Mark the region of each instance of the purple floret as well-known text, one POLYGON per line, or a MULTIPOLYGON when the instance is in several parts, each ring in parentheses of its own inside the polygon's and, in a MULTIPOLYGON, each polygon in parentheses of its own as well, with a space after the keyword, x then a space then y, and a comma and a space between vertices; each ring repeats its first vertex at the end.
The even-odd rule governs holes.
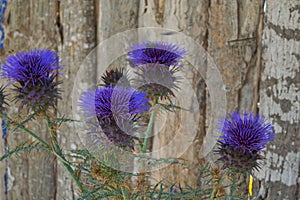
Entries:
POLYGON ((126 88, 115 86, 117 87, 108 86, 110 87, 102 87, 83 93, 83 94, 80 100, 80 106, 82 110, 87 116, 94 117, 96 116, 102 120, 106 119, 111 120, 115 118, 115 117, 119 117, 124 119, 128 119, 132 116, 146 112, 150 110, 150 104, 148 103, 149 99, 147 99, 145 93, 141 93, 131 88, 126 88))
POLYGON ((250 171, 253 169, 258 169, 260 165, 256 162, 263 158, 260 154, 261 150, 265 148, 268 142, 274 141, 274 130, 272 125, 265 122, 264 118, 261 117, 252 113, 249 114, 245 111, 242 117, 238 112, 233 112, 230 116, 228 114, 219 130, 224 134, 219 137, 218 144, 218 149, 219 150, 215 151, 221 155, 220 161, 224 162, 224 168, 233 168, 239 171, 245 169, 246 171, 250 171))
POLYGON ((110 141, 121 147, 125 146, 132 149, 133 145, 132 140, 137 138, 132 133, 135 129, 133 124, 144 112, 148 112, 150 108, 149 99, 147 99, 145 93, 141 93, 131 88, 107 86, 107 87, 104 86, 91 91, 84 92, 80 99, 79 105, 83 114, 87 117, 87 119, 91 118, 96 117, 103 132, 107 137, 110 141))
POLYGON ((57 53, 50 50, 44 49, 39 49, 28 52, 23 52, 15 54, 8 56, 2 67, 0 74, 4 77, 9 79, 13 84, 13 89, 16 93, 14 100, 20 102, 19 109, 26 107, 27 111, 32 110, 37 112, 42 111, 46 111, 50 107, 55 107, 56 100, 60 98, 60 91, 57 86, 62 82, 56 80, 59 74, 58 70, 62 69, 59 65, 59 57, 57 53))
POLYGON ((156 64, 160 64, 168 66, 178 66, 181 61, 183 56, 186 52, 186 50, 184 49, 179 48, 177 45, 171 44, 164 42, 156 42, 146 41, 146 42, 139 44, 137 44, 131 47, 131 51, 128 54, 128 59, 132 66, 135 67, 139 66, 139 65, 155 63, 156 64))
POLYGON ((44 49, 40 49, 28 52, 23 52, 11 55, 7 58, 2 68, 1 76, 8 78, 16 82, 19 82, 24 88, 29 84, 33 85, 39 82, 42 84, 52 76, 58 73, 57 70, 62 69, 59 65, 59 58, 56 52, 50 50, 44 49))
POLYGON ((221 130, 224 135, 220 137, 219 142, 227 144, 235 149, 241 149, 244 151, 252 152, 256 151, 257 152, 261 150, 266 147, 266 144, 274 139, 274 135, 273 128, 270 124, 265 124, 265 119, 251 113, 249 116, 247 112, 244 113, 243 119, 236 111, 232 115, 227 117, 224 122, 223 126, 221 130))

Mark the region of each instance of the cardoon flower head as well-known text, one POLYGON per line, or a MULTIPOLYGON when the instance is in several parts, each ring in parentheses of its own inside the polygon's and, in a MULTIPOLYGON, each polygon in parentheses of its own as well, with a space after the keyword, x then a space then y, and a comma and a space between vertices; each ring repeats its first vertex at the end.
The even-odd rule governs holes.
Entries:
POLYGON ((133 67, 137 68, 137 73, 138 77, 136 80, 139 90, 144 92, 148 94, 151 99, 167 99, 171 96, 174 96, 172 89, 178 89, 175 82, 179 79, 173 74, 177 71, 183 56, 186 52, 186 50, 180 48, 176 45, 163 42, 152 42, 148 41, 143 43, 132 46, 131 49, 132 51, 128 53, 128 59, 133 67))
POLYGON ((102 120, 108 121, 112 120, 116 118, 127 120, 136 115, 149 111, 150 107, 148 103, 148 99, 146 98, 146 94, 139 92, 131 88, 126 88, 115 86, 117 87, 108 86, 110 87, 100 87, 93 91, 86 92, 82 95, 81 100, 80 106, 83 108, 90 108, 88 109, 82 109, 85 113, 90 115, 93 113, 102 120), (91 108, 94 109, 94 110, 89 109, 91 108))
POLYGON ((249 116, 247 112, 244 112, 243 116, 236 112, 233 112, 233 114, 226 117, 224 121, 223 126, 219 128, 223 135, 219 137, 218 144, 218 149, 216 152, 221 155, 220 161, 224 163, 224 168, 229 168, 239 172, 251 171, 252 169, 258 170, 260 167, 258 163, 259 160, 263 159, 263 155, 260 155, 261 150, 265 148, 268 142, 272 141, 274 138, 274 133, 272 125, 265 122, 264 118, 261 118, 258 114, 254 116, 251 112, 249 116))
POLYGON ((131 51, 128 54, 128 59, 132 66, 135 67, 140 65, 153 63, 158 64, 160 64, 168 66, 178 66, 181 61, 183 56, 186 52, 186 50, 182 49, 180 49, 177 45, 171 44, 164 42, 156 42, 146 41, 146 42, 139 44, 137 44, 131 47, 131 51))
POLYGON ((137 77, 135 80, 135 82, 139 90, 146 93, 149 97, 151 97, 155 99, 158 98, 163 99, 167 98, 171 96, 175 96, 172 90, 175 89, 175 90, 180 88, 175 84, 178 82, 178 77, 177 77, 173 74, 178 71, 178 68, 176 67, 167 68, 163 65, 157 64, 146 64, 148 65, 139 66, 137 69, 136 73, 137 77))
POLYGON ((56 52, 44 49, 39 49, 34 51, 18 53, 7 57, 2 69, 1 75, 6 78, 10 79, 14 84, 14 89, 17 93, 14 100, 21 101, 20 106, 20 110, 25 105, 28 111, 31 109, 34 111, 38 111, 45 110, 49 107, 54 107, 55 102, 57 98, 60 98, 59 89, 56 87, 62 82, 57 82, 56 79, 58 75, 58 70, 62 68, 59 65, 59 58, 56 52))
POLYGON ((130 85, 126 73, 123 68, 119 69, 115 69, 107 70, 104 75, 101 76, 101 78, 104 84, 100 84, 103 86, 116 86, 117 84, 121 86, 128 86, 130 85))
POLYGON ((6 100, 7 95, 6 95, 4 90, 5 88, 4 86, 0 86, 0 117, 3 113, 4 114, 5 109, 5 105, 9 105, 8 104, 6 100))
POLYGON ((138 118, 138 116, 145 112, 149 112, 150 106, 148 100, 145 93, 141 93, 131 88, 117 87, 108 86, 106 87, 102 87, 83 93, 79 104, 84 114, 88 117, 94 117, 96 116, 104 134, 108 137, 109 140, 113 142, 119 146, 133 147, 132 143, 132 139, 137 139, 131 135, 130 131, 133 131, 133 124, 138 118))

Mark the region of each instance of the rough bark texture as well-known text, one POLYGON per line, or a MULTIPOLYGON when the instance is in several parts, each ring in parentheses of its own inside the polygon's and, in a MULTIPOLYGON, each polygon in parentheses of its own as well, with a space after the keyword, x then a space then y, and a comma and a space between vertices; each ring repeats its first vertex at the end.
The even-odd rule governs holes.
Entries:
POLYGON ((263 61, 262 65, 260 91, 260 102, 259 109, 260 113, 269 118, 271 123, 275 126, 276 139, 269 147, 266 152, 266 159, 264 163, 263 168, 257 175, 259 191, 259 197, 266 199, 300 199, 300 184, 299 171, 300 155, 299 115, 300 106, 299 102, 300 72, 300 59, 299 55, 300 49, 300 5, 298 0, 293 1, 285 0, 276 3, 273 1, 267 1, 266 6, 266 11, 264 33, 263 61))
MULTIPOLYGON (((227 111, 251 111, 258 112, 269 119, 275 125, 276 139, 269 147, 266 153, 267 158, 263 166, 263 170, 256 174, 254 184, 254 195, 264 199, 299 199, 300 182, 299 175, 300 150, 299 125, 299 64, 300 60, 299 49, 300 44, 299 31, 300 8, 298 0, 266 1, 266 13, 263 12, 263 0, 226 1, 222 0, 126 0, 122 1, 94 0, 57 0, 29 1, 17 0, 9 1, 3 23, 6 30, 5 48, 1 50, 1 61, 5 59, 10 49, 21 51, 36 48, 48 48, 59 52, 64 68, 61 87, 63 91, 62 100, 58 102, 59 111, 72 119, 74 117, 73 88, 79 92, 92 86, 98 81, 103 66, 97 66, 101 62, 95 57, 88 61, 84 60, 89 53, 97 44, 118 33, 140 27, 157 27, 173 29, 191 37, 208 51, 218 66, 224 82, 227 95, 227 111), (82 63, 90 66, 85 70, 79 70, 82 63)), ((8 199, 76 199, 78 190, 65 170, 51 158, 33 155, 10 159, 8 164, 9 174, 8 180, 9 188, 8 199)), ((194 186, 198 184, 198 167, 203 161, 200 150, 210 120, 211 108, 210 92, 205 81, 205 75, 191 71, 189 75, 199 103, 199 118, 193 122, 198 124, 195 141, 182 156, 193 169, 184 171, 178 167, 168 167, 152 174, 156 180, 165 179, 171 184, 175 182, 194 186)), ((153 148, 159 148, 168 143, 173 136, 179 122, 185 116, 181 114, 167 114, 163 116, 169 121, 153 140, 153 148)), ((64 150, 77 149, 85 147, 73 124, 64 126, 57 134, 64 150)), ((12 148, 26 139, 23 135, 17 133, 9 136, 9 144, 12 148)), ((6 199, 1 179, 0 199, 6 199)), ((4 173, 5 164, 1 163, 1 173, 4 173)), ((40 130, 46 140, 48 134, 40 130)), ((2 155, 4 149, 2 141, 0 145, 2 155)), ((207 160, 214 158, 210 155, 207 160)))

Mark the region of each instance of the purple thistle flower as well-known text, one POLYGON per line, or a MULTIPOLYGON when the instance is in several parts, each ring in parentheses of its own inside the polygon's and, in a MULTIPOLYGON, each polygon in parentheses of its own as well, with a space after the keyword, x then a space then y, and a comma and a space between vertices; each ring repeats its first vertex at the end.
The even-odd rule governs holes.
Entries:
POLYGON ((56 52, 44 49, 39 49, 34 51, 18 53, 13 55, 8 56, 2 68, 1 75, 6 78, 10 79, 14 84, 14 89, 17 93, 15 97, 15 101, 21 101, 19 109, 22 109, 24 105, 27 107, 27 111, 31 110, 38 112, 42 110, 46 111, 45 110, 49 107, 55 107, 55 102, 60 96, 60 90, 56 87, 62 82, 56 81, 58 74, 58 70, 62 68, 59 65, 59 58, 56 52))
POLYGON ((149 101, 146 97, 146 93, 140 93, 132 88, 128 88, 107 86, 108 87, 102 87, 86 92, 81 96, 79 104, 83 113, 88 118, 92 118, 96 116, 104 134, 108 137, 109 140, 120 146, 126 146, 132 148, 133 146, 131 142, 132 140, 137 138, 132 136, 130 132, 134 130, 133 126, 133 122, 135 122, 141 114, 149 111, 150 107, 149 101))
POLYGON ((179 78, 174 75, 174 73, 178 71, 178 67, 173 67, 167 68, 163 65, 157 64, 148 64, 146 65, 142 65, 138 67, 136 73, 137 77, 135 80, 135 82, 139 90, 146 93, 149 97, 152 97, 152 99, 156 99, 157 97, 161 99, 165 99, 171 96, 175 96, 172 90, 174 89, 176 90, 180 88, 175 84, 177 83, 179 78))
POLYGON ((148 99, 146 98, 146 94, 142 93, 137 93, 139 92, 131 88, 125 88, 116 86, 116 87, 109 86, 107 87, 102 87, 83 93, 83 94, 80 100, 81 101, 80 105, 83 109, 83 112, 91 117, 96 116, 102 120, 109 121, 117 117, 126 120, 130 119, 133 116, 149 111, 150 107, 148 103, 148 99))
POLYGON ((33 85, 39 82, 45 85, 44 80, 52 76, 57 74, 57 70, 62 69, 59 65, 59 58, 56 52, 44 49, 39 49, 34 51, 26 52, 19 53, 8 56, 3 66, 1 74, 3 77, 11 79, 16 82, 19 82, 24 88, 29 84, 33 85))
POLYGON ((186 50, 182 49, 180 49, 177 45, 171 44, 164 42, 156 42, 146 41, 146 42, 139 44, 137 44, 131 47, 131 51, 128 54, 128 59, 132 66, 136 67, 140 65, 153 63, 160 64, 168 66, 178 66, 181 61, 183 56, 186 52, 186 50))
POLYGON ((221 155, 220 161, 224 163, 224 168, 229 168, 233 169, 237 171, 250 171, 253 169, 258 170, 259 168, 258 160, 264 158, 260 155, 260 151, 265 148, 268 142, 274 140, 274 131, 272 125, 265 122, 264 118, 260 117, 258 114, 254 116, 254 114, 245 112, 242 118, 238 112, 233 112, 233 114, 226 117, 220 129, 223 135, 219 137, 218 144, 218 149, 219 150, 215 151, 221 155))
POLYGON ((104 84, 101 84, 101 86, 116 86, 117 84, 121 86, 129 86, 130 84, 129 79, 127 77, 126 73, 122 67, 121 69, 117 69, 107 70, 104 75, 101 76, 101 78, 104 84))

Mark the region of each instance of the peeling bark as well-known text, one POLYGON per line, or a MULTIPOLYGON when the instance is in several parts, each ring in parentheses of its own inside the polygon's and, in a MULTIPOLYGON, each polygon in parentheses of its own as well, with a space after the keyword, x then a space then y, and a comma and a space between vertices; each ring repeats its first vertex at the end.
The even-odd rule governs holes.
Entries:
POLYGON ((299 171, 300 156, 299 113, 300 108, 299 99, 300 75, 299 69, 300 64, 299 60, 296 56, 300 50, 299 31, 299 25, 300 13, 295 11, 300 9, 298 0, 292 1, 285 0, 277 3, 270 1, 266 1, 266 19, 264 31, 264 38, 263 61, 261 76, 260 97, 259 112, 266 117, 269 118, 275 129, 276 137, 275 141, 269 146, 266 152, 266 159, 263 164, 263 169, 255 175, 259 182, 259 190, 258 197, 265 199, 299 199, 300 184, 299 171))

